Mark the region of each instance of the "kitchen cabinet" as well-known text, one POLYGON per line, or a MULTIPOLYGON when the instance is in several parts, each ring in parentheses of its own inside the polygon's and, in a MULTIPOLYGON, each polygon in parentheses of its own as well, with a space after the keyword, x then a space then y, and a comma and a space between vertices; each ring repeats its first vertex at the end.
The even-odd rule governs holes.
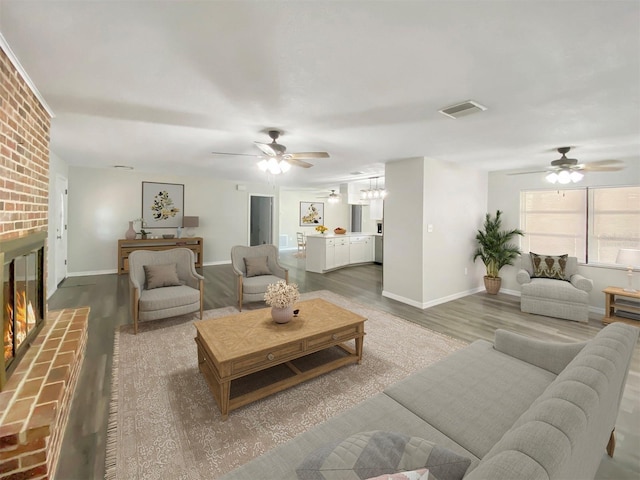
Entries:
POLYGON ((350 263, 360 263, 373 262, 374 258, 373 240, 373 236, 369 235, 350 236, 350 247, 349 251, 350 257, 350 263))
POLYGON ((374 235, 356 234, 333 235, 329 234, 327 235, 306 235, 306 271, 321 273, 338 268, 354 264, 369 263, 374 261, 374 235))

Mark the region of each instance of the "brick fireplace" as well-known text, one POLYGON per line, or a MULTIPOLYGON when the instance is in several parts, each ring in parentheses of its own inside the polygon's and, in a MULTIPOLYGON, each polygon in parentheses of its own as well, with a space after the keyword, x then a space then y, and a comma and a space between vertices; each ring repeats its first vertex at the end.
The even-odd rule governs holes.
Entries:
POLYGON ((0 366, 0 480, 44 479, 53 478, 86 345, 89 308, 83 308, 48 312, 46 305, 48 203, 49 189, 49 141, 51 112, 0 34, 0 269, 0 305, 2 309, 4 352, 0 366))

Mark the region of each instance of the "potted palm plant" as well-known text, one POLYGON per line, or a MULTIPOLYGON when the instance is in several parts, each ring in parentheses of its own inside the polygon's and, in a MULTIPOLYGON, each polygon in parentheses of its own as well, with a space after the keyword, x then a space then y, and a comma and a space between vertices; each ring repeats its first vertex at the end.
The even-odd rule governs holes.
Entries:
POLYGON ((487 293, 492 294, 497 294, 500 289, 501 281, 499 274, 500 269, 507 265, 513 265, 514 261, 521 252, 517 245, 509 242, 517 235, 523 236, 523 232, 519 229, 505 230, 501 230, 501 218, 502 212, 498 209, 494 218, 488 212, 486 215, 483 230, 479 230, 475 238, 478 245, 474 253, 473 260, 475 261, 479 256, 486 267, 486 276, 484 276, 484 282, 487 293))

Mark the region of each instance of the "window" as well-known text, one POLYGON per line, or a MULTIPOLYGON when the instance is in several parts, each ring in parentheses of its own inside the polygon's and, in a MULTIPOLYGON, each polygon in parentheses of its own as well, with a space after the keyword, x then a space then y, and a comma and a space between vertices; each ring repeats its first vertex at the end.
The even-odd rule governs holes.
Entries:
POLYGON ((598 188, 588 189, 588 195, 590 208, 588 236, 588 263, 609 264, 615 264, 617 253, 620 248, 640 248, 640 187, 627 187, 615 188, 598 188))
POLYGON ((640 186, 631 187, 612 187, 577 189, 525 191, 521 192, 521 228, 525 234, 520 241, 521 250, 554 255, 567 253, 571 256, 575 256, 581 263, 613 265, 619 248, 640 248, 640 186))
POLYGON ((543 254, 559 255, 567 253, 571 256, 576 256, 579 262, 585 263, 586 247, 585 227, 586 223, 586 190, 525 191, 521 193, 521 229, 526 234, 521 239, 521 249, 526 252, 533 252, 543 254))

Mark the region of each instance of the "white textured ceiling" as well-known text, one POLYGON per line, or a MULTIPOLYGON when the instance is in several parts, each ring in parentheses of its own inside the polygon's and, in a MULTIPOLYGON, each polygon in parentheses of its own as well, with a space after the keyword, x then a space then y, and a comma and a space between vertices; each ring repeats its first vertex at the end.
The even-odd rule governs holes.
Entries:
POLYGON ((296 168, 276 180, 281 186, 329 186, 356 178, 381 174, 387 161, 423 156, 491 170, 531 167, 543 168, 559 156, 553 149, 559 146, 576 146, 569 156, 584 162, 608 159, 640 161, 640 1, 571 1, 454 1, 116 1, 0 0, 0 31, 56 116, 52 121, 51 150, 70 164, 108 168, 121 163, 139 170, 215 176, 241 181, 265 181, 251 157, 214 157, 210 151, 259 153, 252 141, 270 141, 264 131, 274 127, 285 131, 280 140, 290 152, 327 150, 332 158, 316 160, 312 169, 296 168), (454 120, 437 113, 439 108, 473 98, 488 107, 487 112, 454 120))

